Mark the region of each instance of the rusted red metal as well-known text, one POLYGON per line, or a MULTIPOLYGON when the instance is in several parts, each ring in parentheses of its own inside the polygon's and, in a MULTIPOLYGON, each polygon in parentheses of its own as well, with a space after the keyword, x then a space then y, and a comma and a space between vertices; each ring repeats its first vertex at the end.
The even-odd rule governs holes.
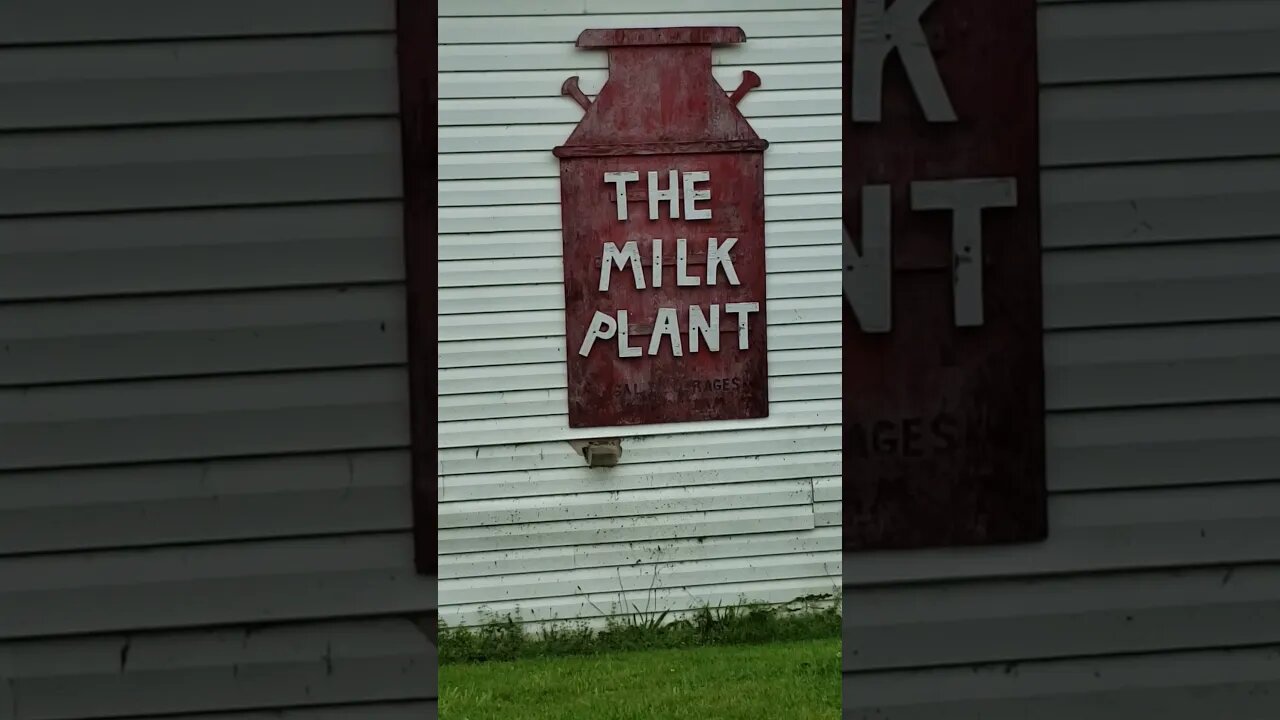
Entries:
POLYGON ((593 101, 580 91, 575 77, 567 79, 561 91, 585 109, 585 116, 564 144, 553 151, 560 160, 570 427, 589 427, 760 417, 768 415, 765 283, 763 153, 766 146, 735 106, 761 80, 753 73, 745 73, 743 84, 730 95, 712 76, 712 46, 746 41, 744 32, 734 27, 585 30, 576 41, 579 48, 608 49, 609 79, 593 101), (600 289, 607 248, 627 251, 635 243, 622 268, 610 257, 607 290, 600 289), (627 329, 627 346, 641 348, 638 357, 624 357, 617 326, 627 329), (674 212, 670 200, 650 199, 651 187, 661 192, 676 189, 674 212), (655 244, 661 248, 660 274, 654 276, 655 244), (613 335, 597 312, 614 318, 613 335), (724 246, 736 279, 726 272, 724 246), (694 321, 707 321, 691 334, 691 315, 694 321), (681 340, 680 354, 675 354, 673 335, 681 340), (679 276, 699 283, 680 285, 679 276), (632 267, 638 258, 641 282, 632 267), (684 264, 676 254, 684 244, 684 264), (713 337, 720 349, 709 350, 713 337))
POLYGON ((1047 536, 1039 220, 1039 183, 1035 0, 900 1, 890 4, 926 8, 918 21, 957 119, 928 122, 919 92, 913 88, 901 51, 895 51, 884 65, 880 121, 855 121, 851 114, 859 56, 853 43, 880 41, 882 3, 849 1, 845 8, 844 222, 859 251, 868 248, 863 212, 870 186, 888 184, 891 202, 892 329, 888 332, 866 332, 847 300, 844 317, 844 544, 846 551, 1035 541, 1047 536), (1016 181, 1016 206, 982 210, 982 323, 958 327, 956 269, 975 258, 952 254, 952 213, 911 209, 913 181, 1007 178, 1016 181))

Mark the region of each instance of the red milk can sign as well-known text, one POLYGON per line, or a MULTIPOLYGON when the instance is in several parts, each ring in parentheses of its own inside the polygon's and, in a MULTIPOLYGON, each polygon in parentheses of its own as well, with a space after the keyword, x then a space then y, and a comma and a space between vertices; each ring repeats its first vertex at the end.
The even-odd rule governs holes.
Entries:
POLYGON ((736 108, 739 101, 760 79, 750 71, 730 94, 712 76, 712 46, 746 41, 740 27, 585 30, 577 40, 578 48, 608 50, 609 78, 593 102, 579 89, 574 76, 561 89, 584 109, 585 115, 565 143, 553 151, 560 161, 569 424, 572 428, 764 417, 768 412, 766 333, 763 151, 767 146, 736 108))
POLYGON ((1035 0, 847 0, 845 5, 844 250, 846 306, 844 320, 844 543, 847 550, 1000 543, 1042 539, 1047 533, 1044 457, 1044 417, 1039 216, 1037 33, 1035 0))

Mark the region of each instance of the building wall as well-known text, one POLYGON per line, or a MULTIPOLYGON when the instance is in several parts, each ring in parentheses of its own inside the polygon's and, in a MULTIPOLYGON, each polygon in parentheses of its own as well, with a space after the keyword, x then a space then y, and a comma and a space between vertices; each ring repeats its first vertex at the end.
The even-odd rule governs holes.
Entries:
POLYGON ((839 590, 841 357, 840 0, 723 0, 712 2, 598 0, 534 3, 481 3, 453 0, 440 5, 439 517, 441 618, 450 623, 474 623, 496 614, 517 613, 522 619, 593 618, 639 609, 678 610, 746 599, 779 602, 839 590), (566 440, 614 435, 598 429, 569 430, 567 416, 558 163, 550 150, 567 139, 583 111, 559 92, 564 79, 579 74, 583 91, 594 96, 606 79, 607 53, 573 48, 584 28, 738 25, 747 33, 746 45, 714 50, 715 76, 730 91, 748 68, 760 74, 762 84, 739 107, 770 146, 765 155, 767 278, 770 416, 761 420, 639 426, 621 430, 623 455, 617 468, 589 469, 566 440))
POLYGON ((0 4, 0 720, 61 720, 111 717, 336 720, 417 720, 435 713, 435 654, 418 623, 435 605, 435 582, 413 572, 408 460, 393 0, 225 0, 197 3, 156 0, 18 0, 0 4))
POLYGON ((1106 2, 1041 2, 1040 29, 1048 460, 1051 536, 1044 545, 845 555, 844 717, 859 720, 962 720, 1276 717, 1280 706, 1280 344, 1280 58, 1280 3, 1267 0, 1114 0, 1106 2))

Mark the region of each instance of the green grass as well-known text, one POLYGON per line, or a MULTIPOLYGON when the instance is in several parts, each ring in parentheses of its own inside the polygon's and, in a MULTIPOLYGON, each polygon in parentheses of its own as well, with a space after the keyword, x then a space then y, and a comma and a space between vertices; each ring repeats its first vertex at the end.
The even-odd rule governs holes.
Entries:
POLYGON ((606 627, 597 630, 580 623, 559 623, 530 633, 517 619, 509 617, 476 627, 441 627, 439 635, 439 657, 442 664, 515 660, 640 650, 702 647, 771 642, 839 638, 841 631, 840 605, 828 596, 799 598, 788 607, 743 604, 723 607, 702 607, 692 614, 672 620, 666 613, 640 613, 610 618, 606 627))
POLYGON ((482 720, 514 718, 529 720, 839 720, 841 707, 840 638, 832 638, 749 645, 736 645, 613 652, 480 663, 441 664, 440 672, 440 716, 442 720, 482 720))

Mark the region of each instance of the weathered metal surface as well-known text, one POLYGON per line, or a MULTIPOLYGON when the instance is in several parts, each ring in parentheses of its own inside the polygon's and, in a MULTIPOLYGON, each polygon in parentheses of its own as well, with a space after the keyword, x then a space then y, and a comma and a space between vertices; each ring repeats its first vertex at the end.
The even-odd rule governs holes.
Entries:
POLYGON ((435 491, 435 445, 430 426, 434 416, 430 405, 434 382, 427 366, 430 350, 435 344, 437 327, 428 314, 434 303, 434 278, 438 254, 434 216, 436 178, 430 175, 436 166, 431 160, 437 89, 435 63, 430 44, 434 31, 429 5, 411 0, 397 1, 397 25, 404 219, 404 251, 406 282, 412 472, 412 494, 415 540, 415 563, 419 574, 437 575, 437 521, 435 491))
POLYGON ((553 150, 560 162, 570 428, 762 417, 768 415, 768 376, 766 354, 763 152, 766 147, 735 106, 761 79, 749 71, 730 95, 711 74, 712 45, 745 41, 740 27, 585 30, 578 39, 579 48, 608 48, 609 79, 593 102, 569 78, 561 90, 587 111, 565 144, 553 150))
POLYGON ((857 0, 846 4, 845 22, 845 177, 846 280, 844 374, 846 550, 856 550, 1032 541, 1046 537, 1044 418, 1039 217, 1039 185, 1035 2, 1031 0, 900 0, 886 7, 883 0, 857 0))

